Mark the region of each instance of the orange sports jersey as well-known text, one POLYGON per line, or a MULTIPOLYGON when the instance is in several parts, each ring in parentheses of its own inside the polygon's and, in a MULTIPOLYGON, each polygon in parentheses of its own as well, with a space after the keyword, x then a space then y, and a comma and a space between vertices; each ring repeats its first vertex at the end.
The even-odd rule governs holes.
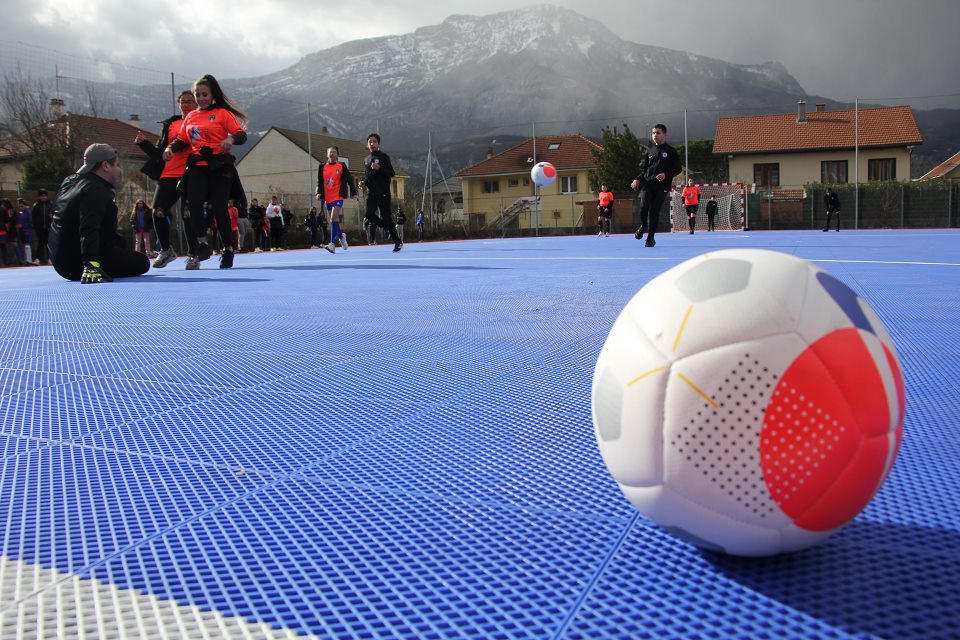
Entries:
MULTIPOLYGON (((178 178, 182 177, 185 171, 188 156, 191 151, 187 148, 175 153, 171 159, 165 162, 161 178, 178 178)), ((168 135, 167 139, 172 141, 177 138, 182 128, 184 121, 182 118, 171 122, 168 129, 168 135)))
POLYGON ((681 196, 685 205, 699 205, 700 190, 698 186, 687 186, 683 188, 681 196))
MULTIPOLYGON (((226 109, 218 107, 207 109, 198 109, 189 113, 186 117, 177 138, 189 145, 193 154, 200 155, 201 148, 205 146, 211 149, 214 154, 221 153, 219 144, 230 134, 236 134, 244 130, 234 114, 226 109)), ((199 164, 206 164, 202 160, 199 164)))
POLYGON ((599 207, 607 207, 614 201, 614 197, 612 192, 606 191, 601 191, 599 194, 599 207))
POLYGON ((332 163, 326 162, 323 167, 323 182, 324 186, 323 195, 323 200, 328 203, 343 199, 341 192, 341 183, 344 167, 341 162, 332 163))

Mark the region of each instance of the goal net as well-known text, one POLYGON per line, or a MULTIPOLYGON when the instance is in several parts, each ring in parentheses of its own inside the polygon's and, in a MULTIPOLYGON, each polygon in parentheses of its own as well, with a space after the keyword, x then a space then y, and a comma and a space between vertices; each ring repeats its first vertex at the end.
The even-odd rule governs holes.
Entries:
MULTIPOLYGON (((707 205, 712 195, 715 199, 719 208, 713 222, 715 230, 742 230, 744 226, 744 211, 746 200, 745 186, 741 183, 715 183, 713 184, 699 184, 700 193, 699 208, 696 214, 696 222, 695 231, 706 231, 708 227, 707 205)), ((671 230, 677 232, 689 232, 690 228, 683 200, 681 196, 683 185, 677 185, 671 193, 670 211, 671 215, 671 230)))

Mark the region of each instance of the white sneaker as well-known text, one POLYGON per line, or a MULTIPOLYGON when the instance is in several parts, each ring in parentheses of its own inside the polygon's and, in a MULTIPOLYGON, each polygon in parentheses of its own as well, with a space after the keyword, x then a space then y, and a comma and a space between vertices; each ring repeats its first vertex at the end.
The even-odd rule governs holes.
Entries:
POLYGON ((340 242, 341 246, 346 251, 349 247, 345 234, 342 234, 340 238, 340 242))
POLYGON ((156 269, 163 268, 178 257, 172 247, 170 249, 160 252, 154 261, 152 266, 156 269))
POLYGON ((607 237, 609 237, 609 233, 607 232, 605 232, 604 236, 607 237))
POLYGON ((325 249, 332 254, 335 253, 335 246, 332 242, 324 246, 325 249))
POLYGON ((603 233, 601 230, 600 232, 598 232, 597 236, 600 237, 604 234, 603 233))
POLYGON ((320 247, 316 245, 313 245, 309 248, 314 249, 319 249, 320 247))
POLYGON ((262 248, 258 247, 257 246, 254 250, 254 253, 259 253, 263 251, 262 248))

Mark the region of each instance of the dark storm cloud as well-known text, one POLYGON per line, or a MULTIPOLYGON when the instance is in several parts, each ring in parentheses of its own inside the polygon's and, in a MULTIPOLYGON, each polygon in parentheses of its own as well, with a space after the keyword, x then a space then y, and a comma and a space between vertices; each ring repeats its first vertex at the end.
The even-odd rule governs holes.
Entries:
MULTIPOLYGON (((672 48, 740 64, 780 61, 807 92, 838 100, 875 99, 909 102, 920 109, 935 105, 919 96, 960 93, 960 84, 953 66, 960 55, 960 40, 955 32, 960 22, 960 0, 807 0, 803 3, 780 0, 680 0, 668 4, 646 0, 553 0, 553 5, 571 9, 606 24, 618 37, 639 43, 672 48)), ((167 74, 172 71, 189 79, 207 71, 224 77, 257 76, 287 67, 302 56, 349 40, 410 32, 421 26, 439 23, 450 14, 492 13, 538 4, 546 14, 555 9, 534 1, 492 0, 482 3, 459 0, 427 4, 405 0, 386 5, 372 0, 359 0, 318 11, 315 3, 304 0, 272 4, 251 0, 233 0, 229 24, 215 6, 195 2, 187 12, 179 0, 10 0, 3 5, 7 39, 74 54, 82 65, 91 57, 134 65, 167 74)), ((27 47, 23 53, 48 62, 27 47)), ((960 107, 960 97, 953 97, 951 105, 960 107)))

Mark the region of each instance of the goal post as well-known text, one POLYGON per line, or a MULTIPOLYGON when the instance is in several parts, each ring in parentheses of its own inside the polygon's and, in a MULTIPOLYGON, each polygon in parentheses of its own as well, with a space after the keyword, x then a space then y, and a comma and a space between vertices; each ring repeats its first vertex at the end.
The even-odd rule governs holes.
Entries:
MULTIPOLYGON (((705 231, 709 228, 706 210, 707 203, 713 195, 719 208, 714 220, 716 230, 743 230, 745 226, 746 189, 744 183, 709 183, 707 184, 697 184, 700 190, 699 209, 696 215, 695 231, 705 231)), ((690 228, 686 211, 681 195, 684 185, 676 185, 671 192, 670 201, 670 212, 671 232, 689 232, 690 228)))

